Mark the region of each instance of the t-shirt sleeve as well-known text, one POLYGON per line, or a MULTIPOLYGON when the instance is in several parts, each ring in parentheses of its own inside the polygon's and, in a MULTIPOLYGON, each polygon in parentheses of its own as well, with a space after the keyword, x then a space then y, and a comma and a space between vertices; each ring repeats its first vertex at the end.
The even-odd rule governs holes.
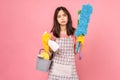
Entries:
POLYGON ((51 37, 50 39, 55 41, 56 39, 54 35, 52 34, 54 33, 50 33, 51 37))

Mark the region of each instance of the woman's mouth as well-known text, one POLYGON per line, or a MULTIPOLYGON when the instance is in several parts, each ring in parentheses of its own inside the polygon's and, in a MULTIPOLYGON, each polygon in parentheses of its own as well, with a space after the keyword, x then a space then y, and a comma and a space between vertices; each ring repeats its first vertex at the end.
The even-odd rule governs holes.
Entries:
POLYGON ((63 23, 65 23, 65 21, 60 21, 63 23))

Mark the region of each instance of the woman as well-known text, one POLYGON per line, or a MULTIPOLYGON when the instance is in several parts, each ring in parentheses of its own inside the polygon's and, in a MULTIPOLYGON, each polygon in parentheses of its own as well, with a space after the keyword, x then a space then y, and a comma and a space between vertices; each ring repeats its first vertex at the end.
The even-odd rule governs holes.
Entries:
POLYGON ((53 62, 50 69, 48 77, 48 80, 78 80, 78 76, 76 71, 75 60, 75 52, 74 54, 75 50, 74 52, 75 48, 74 50, 75 42, 75 35, 74 37, 75 28, 72 27, 72 23, 71 16, 68 10, 64 7, 59 7, 55 10, 54 17, 54 23, 53 27, 51 31, 52 40, 55 40, 59 45, 60 46, 59 51, 58 51, 55 53, 53 53, 53 57, 52 60, 53 62))

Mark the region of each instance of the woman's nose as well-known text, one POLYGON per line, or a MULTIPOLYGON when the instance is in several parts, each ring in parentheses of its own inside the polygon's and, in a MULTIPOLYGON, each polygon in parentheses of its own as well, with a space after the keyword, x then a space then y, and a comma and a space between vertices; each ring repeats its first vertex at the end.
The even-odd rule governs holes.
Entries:
POLYGON ((62 16, 61 18, 63 21, 64 17, 64 16, 62 16))

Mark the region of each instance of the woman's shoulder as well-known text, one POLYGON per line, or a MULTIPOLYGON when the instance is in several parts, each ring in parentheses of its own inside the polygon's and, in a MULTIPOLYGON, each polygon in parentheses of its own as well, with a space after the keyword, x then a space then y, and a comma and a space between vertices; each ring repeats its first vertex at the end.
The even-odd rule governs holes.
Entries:
POLYGON ((73 37, 71 38, 76 39, 76 36, 74 35, 70 35, 70 37, 73 37))
POLYGON ((56 37, 52 34, 54 33, 50 32, 51 38, 51 40, 56 40, 56 37))

